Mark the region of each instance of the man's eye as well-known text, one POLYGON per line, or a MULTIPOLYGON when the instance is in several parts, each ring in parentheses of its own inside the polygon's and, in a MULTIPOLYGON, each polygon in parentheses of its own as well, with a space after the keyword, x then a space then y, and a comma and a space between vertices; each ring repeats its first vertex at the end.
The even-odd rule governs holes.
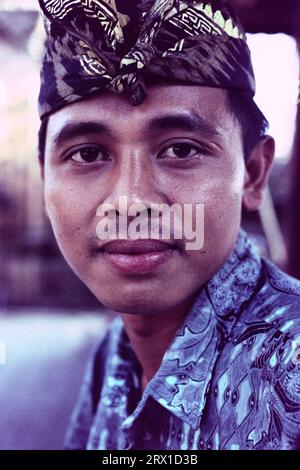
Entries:
POLYGON ((200 149, 191 144, 187 143, 177 143, 167 148, 167 149, 160 153, 159 158, 178 158, 180 159, 191 158, 200 153, 203 153, 200 149))
POLYGON ((70 158, 77 163, 93 163, 95 162, 107 160, 109 158, 107 153, 95 147, 86 147, 88 148, 83 148, 79 150, 72 154, 70 158))

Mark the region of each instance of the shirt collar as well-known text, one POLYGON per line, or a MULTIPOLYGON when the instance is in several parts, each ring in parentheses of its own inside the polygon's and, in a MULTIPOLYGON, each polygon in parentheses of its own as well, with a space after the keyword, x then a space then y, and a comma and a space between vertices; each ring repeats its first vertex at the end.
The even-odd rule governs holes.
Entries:
POLYGON ((225 263, 221 268, 208 283, 206 289, 218 320, 223 327, 228 336, 236 319, 244 308, 246 303, 252 296, 257 286, 260 275, 261 265, 261 260, 256 248, 243 230, 240 229, 235 247, 233 251, 225 263))
POLYGON ((244 308, 256 289, 259 280, 261 264, 259 255, 244 231, 240 230, 234 250, 221 268, 200 292, 183 324, 178 330, 170 347, 165 353, 161 366, 145 390, 142 399, 133 414, 124 423, 124 429, 129 428, 141 412, 150 396, 173 414, 196 429, 198 428, 205 404, 206 394, 212 378, 212 374, 223 340, 229 340, 232 329, 244 308))

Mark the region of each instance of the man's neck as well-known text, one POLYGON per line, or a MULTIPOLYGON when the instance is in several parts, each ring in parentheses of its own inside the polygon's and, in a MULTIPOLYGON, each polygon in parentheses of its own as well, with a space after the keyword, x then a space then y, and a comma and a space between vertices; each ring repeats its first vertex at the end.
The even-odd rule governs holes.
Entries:
POLYGON ((142 389, 144 390, 147 384, 155 374, 160 367, 163 357, 174 337, 177 330, 184 320, 191 308, 197 295, 196 293, 192 298, 170 311, 157 314, 122 314, 124 322, 125 329, 130 341, 132 347, 142 367, 142 389))

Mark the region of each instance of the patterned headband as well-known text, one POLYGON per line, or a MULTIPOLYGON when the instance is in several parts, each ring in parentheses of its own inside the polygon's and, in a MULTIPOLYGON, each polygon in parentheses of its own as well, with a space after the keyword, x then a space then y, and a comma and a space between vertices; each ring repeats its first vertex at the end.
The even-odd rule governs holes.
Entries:
POLYGON ((68 104, 76 101, 90 94, 106 89, 118 93, 127 92, 134 106, 139 104, 148 96, 144 79, 147 75, 164 79, 174 80, 184 84, 196 84, 204 86, 239 89, 253 97, 255 92, 255 82, 250 55, 244 32, 233 12, 224 0, 197 1, 187 0, 39 0, 43 15, 47 35, 45 55, 41 71, 41 86, 39 98, 39 112, 41 118, 68 104))

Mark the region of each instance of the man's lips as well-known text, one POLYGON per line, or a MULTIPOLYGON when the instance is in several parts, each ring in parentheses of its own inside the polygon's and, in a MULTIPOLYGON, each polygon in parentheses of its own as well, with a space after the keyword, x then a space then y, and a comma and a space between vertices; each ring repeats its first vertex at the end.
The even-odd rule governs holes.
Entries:
POLYGON ((105 261, 115 270, 120 273, 127 274, 145 274, 153 272, 160 266, 166 263, 176 254, 177 250, 174 243, 157 240, 147 239, 140 239, 138 240, 115 240, 105 243, 100 249, 105 261))
POLYGON ((125 254, 129 255, 161 252, 166 250, 175 249, 174 243, 157 240, 149 239, 140 239, 136 240, 115 240, 105 243, 99 250, 112 254, 125 254))

